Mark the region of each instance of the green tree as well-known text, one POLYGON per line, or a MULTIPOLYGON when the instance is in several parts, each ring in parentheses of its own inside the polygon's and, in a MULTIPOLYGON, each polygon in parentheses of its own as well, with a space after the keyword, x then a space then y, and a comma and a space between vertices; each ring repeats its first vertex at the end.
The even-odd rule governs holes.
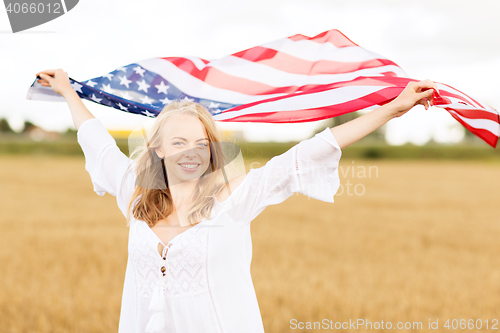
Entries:
POLYGON ((10 126, 10 125, 6 119, 2 118, 0 118, 0 132, 5 133, 12 133, 14 132, 10 126))

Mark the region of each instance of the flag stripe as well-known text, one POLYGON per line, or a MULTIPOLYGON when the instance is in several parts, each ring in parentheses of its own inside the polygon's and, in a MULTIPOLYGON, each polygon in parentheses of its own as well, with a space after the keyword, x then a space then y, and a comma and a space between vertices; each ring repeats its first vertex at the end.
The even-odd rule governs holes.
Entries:
POLYGON ((208 67, 200 70, 189 60, 183 58, 171 59, 163 58, 170 62, 193 77, 198 79, 209 85, 219 88, 253 95, 286 94, 294 93, 299 87, 299 85, 284 85, 284 83, 297 82, 309 82, 310 86, 315 84, 320 85, 340 81, 348 81, 360 76, 370 76, 379 75, 385 71, 397 71, 398 67, 391 65, 362 69, 352 73, 328 74, 310 76, 299 74, 294 74, 281 71, 277 69, 270 68, 265 65, 251 62, 235 57, 226 57, 222 64, 215 63, 208 67), (224 71, 218 70, 220 68, 226 69, 224 71), (258 80, 265 77, 265 79, 258 80))
POLYGON ((468 119, 462 117, 452 110, 448 110, 451 115, 465 127, 493 147, 496 147, 498 141, 499 133, 498 123, 490 122, 489 123, 485 121, 468 119))
MULTIPOLYGON (((342 114, 366 108, 378 104, 382 103, 397 96, 398 89, 391 87, 381 89, 377 87, 353 86, 332 90, 333 89, 312 93, 300 93, 292 96, 278 97, 253 103, 249 106, 241 107, 236 107, 215 117, 215 119, 220 120, 234 119, 249 114, 258 114, 272 111, 278 113, 273 122, 288 122, 288 119, 295 119, 294 122, 299 121, 303 121, 308 118, 301 115, 301 110, 305 110, 304 105, 311 106, 307 110, 323 108, 326 110, 340 110, 342 114), (290 113, 285 117, 279 119, 279 114, 286 111, 290 113), (292 111, 296 113, 296 117, 291 115, 292 111), (335 100, 335 104, 332 104, 332 100, 335 100)), ((332 117, 338 115, 336 112, 328 117, 332 117)))

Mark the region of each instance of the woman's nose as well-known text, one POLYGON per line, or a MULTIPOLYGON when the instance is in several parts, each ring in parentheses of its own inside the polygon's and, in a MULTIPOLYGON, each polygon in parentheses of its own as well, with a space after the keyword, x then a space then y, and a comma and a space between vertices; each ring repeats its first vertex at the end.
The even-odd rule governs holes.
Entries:
POLYGON ((191 149, 186 149, 183 153, 184 156, 189 157, 195 157, 196 153, 194 148, 189 148, 191 149))

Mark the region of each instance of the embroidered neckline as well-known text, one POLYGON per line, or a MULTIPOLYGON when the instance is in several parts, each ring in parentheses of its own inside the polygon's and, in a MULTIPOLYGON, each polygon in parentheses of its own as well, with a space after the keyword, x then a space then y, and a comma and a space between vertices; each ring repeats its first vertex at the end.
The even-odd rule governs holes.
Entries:
MULTIPOLYGON (((153 230, 145 221, 140 221, 144 223, 146 228, 150 230, 151 234, 155 237, 155 239, 165 247, 166 247, 171 244, 173 244, 174 241, 182 235, 194 228, 208 220, 206 218, 202 218, 204 219, 199 223, 188 229, 180 233, 175 236, 165 245, 163 242, 153 230)), ((154 244, 157 245, 158 243, 154 244)))

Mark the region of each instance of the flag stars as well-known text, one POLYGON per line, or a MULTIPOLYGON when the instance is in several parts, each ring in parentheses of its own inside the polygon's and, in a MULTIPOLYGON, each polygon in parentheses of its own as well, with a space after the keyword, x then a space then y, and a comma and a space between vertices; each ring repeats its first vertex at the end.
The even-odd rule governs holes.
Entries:
POLYGON ((98 83, 91 81, 93 80, 89 80, 85 82, 87 85, 92 87, 92 88, 98 83))
POLYGON ((109 81, 111 81, 114 75, 114 74, 109 73, 102 76, 108 78, 109 81))
POLYGON ((145 70, 139 66, 136 67, 132 69, 136 72, 134 73, 141 75, 141 77, 144 77, 144 73, 147 71, 145 70))
POLYGON ((142 98, 142 103, 145 104, 152 104, 152 102, 155 101, 149 98, 147 97, 149 96, 144 96, 143 100, 142 98))
POLYGON ((117 103, 117 104, 121 110, 128 111, 127 107, 126 107, 120 103, 117 103))
POLYGON ((142 113, 149 117, 154 117, 155 115, 147 110, 146 111, 142 111, 142 113))
POLYGON ((84 86, 76 82, 72 82, 71 84, 73 89, 78 92, 79 92, 83 94, 82 90, 80 89, 84 86))
POLYGON ((210 102, 209 108, 213 108, 218 109, 220 105, 220 103, 218 103, 210 102))
POLYGON ((116 71, 123 71, 125 74, 127 70, 127 68, 125 67, 119 67, 121 68, 117 68, 116 71))
POLYGON ((135 82, 139 85, 139 86, 138 90, 142 90, 146 93, 149 91, 147 91, 150 86, 150 84, 149 86, 143 78, 142 82, 140 81, 135 82))
POLYGON ((186 96, 185 96, 184 100, 191 101, 191 102, 195 100, 193 99, 191 99, 186 96))
POLYGON ((96 94, 92 94, 91 99, 96 102, 99 103, 101 103, 99 102, 103 99, 102 98, 98 98, 94 95, 96 94))
POLYGON ((161 83, 159 85, 155 85, 156 89, 157 87, 158 93, 158 94, 161 93, 167 94, 167 89, 171 87, 167 85, 166 86, 162 80, 161 83))
POLYGON ((164 105, 169 103, 172 101, 170 100, 166 97, 164 99, 160 99, 160 100, 164 105))
POLYGON ((120 78, 120 85, 124 85, 128 88, 129 88, 129 84, 133 81, 127 79, 127 77, 125 76, 121 77, 120 78))

